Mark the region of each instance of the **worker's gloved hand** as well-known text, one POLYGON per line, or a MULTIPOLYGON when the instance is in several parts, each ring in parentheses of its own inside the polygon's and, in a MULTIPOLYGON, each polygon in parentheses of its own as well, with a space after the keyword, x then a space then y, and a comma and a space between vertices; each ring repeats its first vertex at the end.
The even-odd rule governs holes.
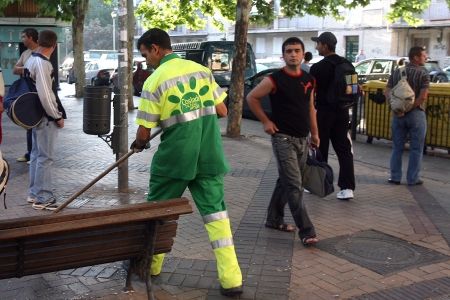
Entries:
POLYGON ((149 142, 142 146, 138 146, 136 142, 136 141, 137 140, 133 141, 130 147, 131 151, 132 150, 136 153, 141 152, 145 149, 151 148, 150 147, 150 142, 149 142))

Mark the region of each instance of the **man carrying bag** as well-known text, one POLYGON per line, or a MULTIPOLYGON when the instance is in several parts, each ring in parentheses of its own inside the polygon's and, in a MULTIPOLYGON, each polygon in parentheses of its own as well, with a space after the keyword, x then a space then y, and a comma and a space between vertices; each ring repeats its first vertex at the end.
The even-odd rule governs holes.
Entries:
POLYGON ((319 149, 315 148, 310 148, 308 154, 306 162, 302 171, 303 187, 309 191, 313 194, 321 197, 325 197, 333 192, 334 192, 333 179, 333 171, 331 167, 323 160, 321 155, 319 149))

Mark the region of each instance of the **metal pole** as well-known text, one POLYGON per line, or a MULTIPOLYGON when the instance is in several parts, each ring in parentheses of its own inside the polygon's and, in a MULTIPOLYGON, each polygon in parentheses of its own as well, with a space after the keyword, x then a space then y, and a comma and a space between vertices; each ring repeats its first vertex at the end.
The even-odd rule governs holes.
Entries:
MULTIPOLYGON (((119 124, 117 129, 119 138, 118 151, 116 154, 116 160, 118 160, 128 152, 128 95, 127 72, 128 64, 127 45, 128 41, 127 34, 127 0, 120 0, 119 3, 118 17, 119 33, 119 53, 118 76, 118 80, 120 89, 119 124)), ((128 161, 118 166, 118 186, 119 192, 128 192, 128 161)))
POLYGON ((113 29, 112 31, 113 35, 113 50, 116 50, 115 39, 115 17, 112 17, 113 23, 112 28, 113 26, 112 30, 113 29))

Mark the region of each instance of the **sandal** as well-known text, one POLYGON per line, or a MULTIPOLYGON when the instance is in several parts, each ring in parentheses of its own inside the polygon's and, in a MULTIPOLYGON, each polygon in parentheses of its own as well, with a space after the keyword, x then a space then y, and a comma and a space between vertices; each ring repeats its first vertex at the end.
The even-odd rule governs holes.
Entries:
POLYGON ((266 227, 274 229, 285 232, 294 232, 296 229, 294 225, 283 223, 284 224, 275 225, 270 223, 266 223, 265 225, 266 227))
POLYGON ((317 236, 312 236, 310 237, 305 237, 301 239, 302 244, 306 247, 311 246, 312 246, 318 242, 319 240, 315 237, 317 236))

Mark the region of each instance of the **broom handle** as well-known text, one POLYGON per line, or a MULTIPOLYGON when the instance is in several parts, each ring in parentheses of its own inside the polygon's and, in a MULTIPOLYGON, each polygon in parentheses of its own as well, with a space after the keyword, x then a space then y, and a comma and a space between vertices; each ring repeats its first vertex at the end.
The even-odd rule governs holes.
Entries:
MULTIPOLYGON (((53 213, 57 213, 60 211, 82 194, 102 178, 119 165, 130 157, 134 152, 134 150, 131 150, 123 156, 99 175, 80 190, 74 194, 67 200, 56 209, 53 213)), ((158 129, 150 136, 150 140, 151 140, 161 133, 162 129, 158 129)))

